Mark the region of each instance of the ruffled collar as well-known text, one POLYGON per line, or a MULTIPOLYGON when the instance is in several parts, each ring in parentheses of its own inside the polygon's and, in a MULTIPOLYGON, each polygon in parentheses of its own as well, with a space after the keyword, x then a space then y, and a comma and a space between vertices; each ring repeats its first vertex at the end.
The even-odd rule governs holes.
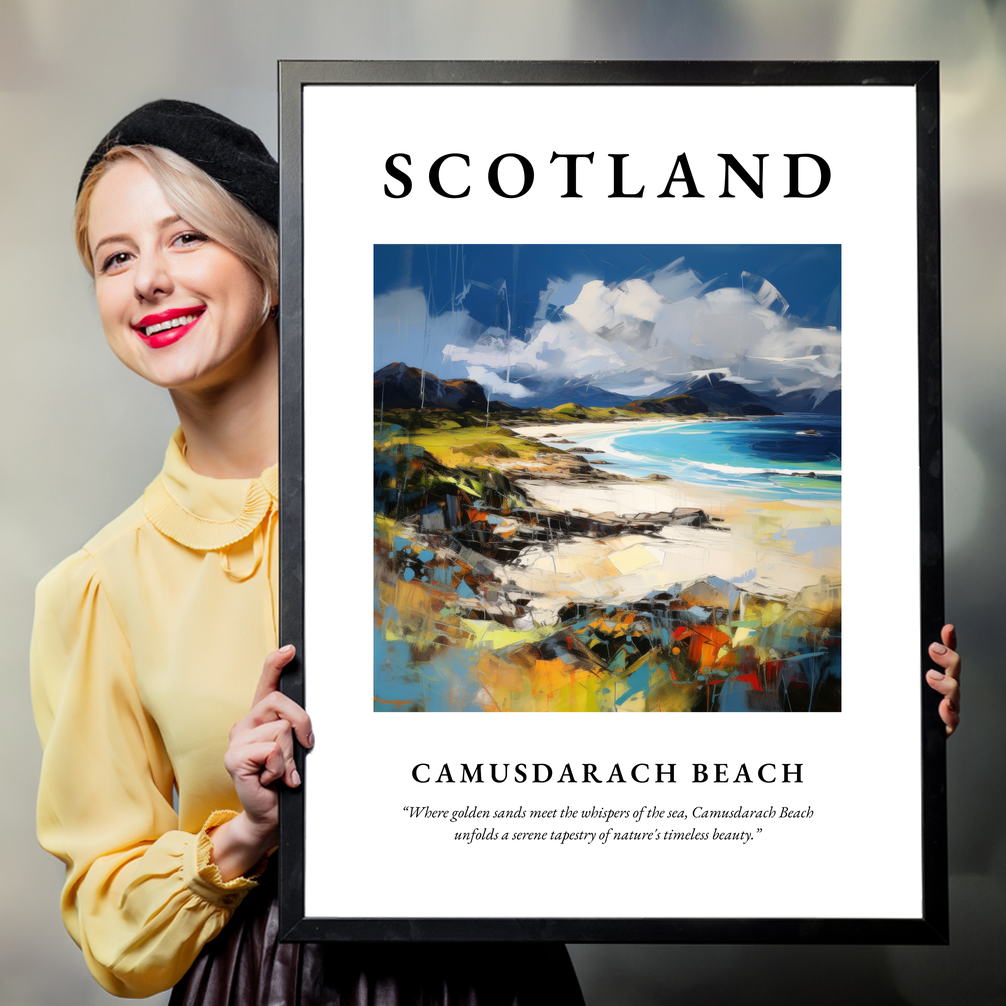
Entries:
POLYGON ((143 499, 145 517, 161 532, 186 547, 201 551, 212 551, 226 548, 251 534, 260 524, 271 508, 275 509, 278 502, 278 465, 267 468, 258 479, 215 479, 195 473, 186 462, 184 438, 180 426, 171 437, 162 471, 146 490, 143 499))

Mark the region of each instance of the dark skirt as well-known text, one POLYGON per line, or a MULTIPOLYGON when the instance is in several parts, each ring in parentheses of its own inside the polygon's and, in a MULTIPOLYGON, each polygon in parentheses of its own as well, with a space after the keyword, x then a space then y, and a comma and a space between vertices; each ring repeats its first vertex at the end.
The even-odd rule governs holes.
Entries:
POLYGON ((250 893, 220 935, 204 947, 184 979, 173 989, 169 1006, 584 1006, 581 991, 565 945, 544 943, 278 943, 278 913, 273 869, 268 872, 260 887, 250 893))

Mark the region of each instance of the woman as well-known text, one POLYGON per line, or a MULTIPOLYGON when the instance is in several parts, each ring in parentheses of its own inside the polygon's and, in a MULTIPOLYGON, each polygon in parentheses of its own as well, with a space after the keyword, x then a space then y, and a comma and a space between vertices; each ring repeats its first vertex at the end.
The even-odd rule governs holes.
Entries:
POLYGON ((278 388, 277 271, 278 172, 276 164, 254 133, 198 105, 162 100, 140 108, 113 127, 87 163, 78 192, 76 234, 79 254, 92 276, 106 340, 126 367, 170 392, 181 423, 168 447, 164 468, 139 500, 45 578, 38 589, 32 649, 33 704, 44 751, 38 810, 39 842, 66 864, 63 918, 98 983, 118 996, 147 996, 175 985, 172 1003, 333 1003, 379 999, 383 1003, 583 1003, 569 959, 563 946, 279 945, 270 853, 277 843, 277 785, 298 786, 292 738, 310 748, 313 738, 308 714, 277 690, 279 675, 294 654, 291 646, 276 650, 278 388))
MULTIPOLYGON (((277 785, 299 786, 292 743, 314 744, 307 713, 276 690, 278 677, 294 651, 276 648, 278 355, 276 323, 278 186, 276 165, 255 134, 198 105, 162 100, 132 112, 107 135, 86 165, 78 196, 75 235, 82 260, 92 274, 105 336, 116 355, 137 374, 169 390, 181 422, 168 447, 164 469, 137 502, 46 577, 39 586, 32 649, 33 702, 44 753, 38 810, 39 841, 66 864, 62 915, 97 981, 118 996, 147 996, 176 985, 172 1003, 387 1003, 583 1003, 569 960, 562 946, 278 945, 271 851, 277 840, 277 785)), ((946 673, 930 672, 930 683, 945 696, 940 708, 949 735, 957 725, 959 660, 950 626, 929 652, 946 673)))

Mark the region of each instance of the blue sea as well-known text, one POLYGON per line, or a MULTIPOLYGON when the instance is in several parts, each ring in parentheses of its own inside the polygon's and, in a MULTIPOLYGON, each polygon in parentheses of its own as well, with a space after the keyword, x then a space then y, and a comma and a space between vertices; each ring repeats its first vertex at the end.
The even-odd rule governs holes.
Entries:
POLYGON ((611 469, 638 478, 654 473, 675 479, 757 499, 784 498, 840 501, 841 492, 841 417, 793 413, 786 416, 704 421, 671 421, 657 425, 646 423, 635 429, 615 432, 598 428, 586 435, 562 435, 582 446, 605 452, 596 459, 611 462, 611 469))

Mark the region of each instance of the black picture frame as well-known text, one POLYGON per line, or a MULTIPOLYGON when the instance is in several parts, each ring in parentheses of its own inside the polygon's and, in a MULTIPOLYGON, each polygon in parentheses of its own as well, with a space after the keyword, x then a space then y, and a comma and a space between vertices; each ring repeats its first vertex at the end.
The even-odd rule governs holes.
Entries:
POLYGON ((304 548, 303 243, 302 188, 302 98, 304 86, 360 84, 471 85, 679 85, 784 87, 801 86, 914 87, 917 124, 918 353, 921 612, 921 637, 917 642, 921 707, 922 818, 919 828, 923 866, 921 915, 910 919, 799 918, 318 918, 305 915, 305 806, 311 798, 311 762, 300 749, 296 757, 304 784, 299 790, 282 790, 279 865, 281 933, 286 941, 516 941, 725 943, 936 944, 949 942, 944 729, 937 713, 939 697, 925 685, 928 642, 937 639, 943 622, 943 520, 941 442, 939 142, 939 74, 936 62, 529 62, 281 61, 279 68, 281 195, 280 221, 281 445, 281 563, 280 640, 298 646, 298 656, 283 675, 282 690, 310 711, 309 653, 304 647, 304 548))

